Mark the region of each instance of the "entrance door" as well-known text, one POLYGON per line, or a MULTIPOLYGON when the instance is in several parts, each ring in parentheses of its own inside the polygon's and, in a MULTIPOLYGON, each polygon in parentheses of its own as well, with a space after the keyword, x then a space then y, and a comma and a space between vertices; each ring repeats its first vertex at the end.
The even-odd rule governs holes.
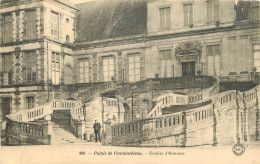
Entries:
POLYGON ((1 110, 2 116, 2 120, 5 120, 5 116, 9 114, 10 114, 11 106, 11 98, 9 97, 4 97, 3 99, 2 97, 1 104, 2 109, 1 107, 2 112, 1 110))
POLYGON ((195 61, 193 62, 183 62, 182 65, 182 76, 195 76, 195 61))

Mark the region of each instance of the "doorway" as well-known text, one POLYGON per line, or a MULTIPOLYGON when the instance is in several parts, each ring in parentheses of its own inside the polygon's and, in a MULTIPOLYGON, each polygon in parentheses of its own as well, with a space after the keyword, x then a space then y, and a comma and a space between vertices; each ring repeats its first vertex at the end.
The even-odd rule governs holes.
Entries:
POLYGON ((182 62, 182 76, 195 76, 195 61, 191 62, 182 62))

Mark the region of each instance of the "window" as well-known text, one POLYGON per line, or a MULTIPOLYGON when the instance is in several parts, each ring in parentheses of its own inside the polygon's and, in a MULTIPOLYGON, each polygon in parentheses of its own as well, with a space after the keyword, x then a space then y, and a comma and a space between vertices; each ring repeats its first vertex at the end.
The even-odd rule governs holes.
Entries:
POLYGON ((26 40, 36 39, 37 28, 36 27, 36 11, 34 10, 29 10, 31 11, 26 11, 25 14, 25 36, 26 40))
POLYGON ((70 38, 68 34, 66 37, 66 42, 70 42, 70 38))
POLYGON ((171 50, 161 50, 160 52, 159 50, 160 62, 160 77, 170 77, 172 76, 172 72, 171 57, 171 50))
POLYGON ((133 54, 128 56, 129 62, 129 81, 131 82, 140 81, 140 58, 139 54, 133 54))
POLYGON ((53 38, 58 39, 59 39, 59 30, 60 26, 59 28, 60 19, 60 15, 57 13, 52 11, 51 14, 51 34, 53 38))
POLYGON ((193 6, 190 2, 190 4, 185 4, 183 5, 184 19, 184 26, 188 26, 193 25, 193 6))
POLYGON ((219 0, 208 0, 210 1, 206 1, 207 17, 207 23, 209 23, 219 21, 219 0))
POLYGON ((160 28, 161 30, 170 29, 171 27, 171 12, 170 7, 165 7, 167 8, 161 8, 159 9, 160 19, 160 28))
POLYGON ((3 43, 11 43, 12 41, 12 19, 11 14, 7 14, 9 15, 4 15, 3 18, 3 43))
POLYGON ((259 16, 260 12, 259 14, 260 10, 259 12, 259 6, 253 6, 251 9, 251 19, 255 20, 259 20, 259 16))
POLYGON ((207 51, 208 67, 208 75, 213 76, 220 76, 220 45, 210 45, 212 46, 207 46, 206 53, 207 51))
POLYGON ((30 97, 26 97, 27 109, 35 108, 34 107, 34 97, 32 96, 28 96, 30 97))
POLYGON ((80 60, 79 63, 79 75, 80 83, 88 83, 89 81, 89 60, 80 60))
POLYGON ((70 22, 69 18, 66 18, 66 23, 70 23, 70 22))
POLYGON ((108 56, 110 57, 103 57, 103 81, 111 81, 111 78, 114 77, 114 61, 113 56, 108 56))
POLYGON ((52 55, 52 83, 55 84, 59 84, 60 80, 60 54, 53 52, 52 55))
POLYGON ((12 98, 10 97, 4 97, 0 98, 0 107, 2 114, 2 120, 6 120, 6 115, 10 114, 11 109, 12 105, 12 98))
POLYGON ((253 51, 254 57, 254 67, 256 67, 256 72, 260 72, 260 45, 254 45, 253 47, 254 53, 253 51))
POLYGON ((37 60, 35 52, 26 52, 24 58, 23 58, 25 65, 25 67, 23 69, 23 77, 24 83, 26 83, 31 84, 36 82, 36 70, 37 60))
POLYGON ((4 54, 2 55, 3 71, 3 85, 7 85, 12 83, 12 67, 13 63, 12 54, 4 54))

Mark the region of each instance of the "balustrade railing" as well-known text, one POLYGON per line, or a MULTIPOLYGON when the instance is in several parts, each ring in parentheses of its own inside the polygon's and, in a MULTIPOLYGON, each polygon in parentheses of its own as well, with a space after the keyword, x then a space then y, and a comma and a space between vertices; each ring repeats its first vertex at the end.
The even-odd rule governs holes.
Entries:
POLYGON ((98 85, 92 87, 87 89, 82 93, 81 94, 83 98, 87 101, 89 101, 91 100, 95 97, 101 94, 102 93, 115 89, 117 85, 116 84, 115 82, 108 82, 98 85))
POLYGON ((220 81, 223 82, 245 82, 254 81, 255 79, 255 75, 249 74, 246 74, 242 75, 231 75, 219 77, 220 81))
POLYGON ((74 107, 71 111, 71 117, 74 119, 79 119, 79 118, 82 114, 84 116, 86 113, 86 107, 85 109, 84 105, 80 104, 80 105, 74 107))
POLYGON ((186 111, 187 126, 188 125, 189 125, 204 121, 210 119, 212 119, 214 110, 213 108, 213 104, 211 102, 210 104, 203 106, 202 107, 189 110, 186 111))
POLYGON ((171 106, 172 105, 183 105, 188 104, 188 96, 173 94, 165 94, 165 95, 158 97, 159 101, 152 110, 150 110, 148 114, 147 113, 146 117, 154 117, 158 116, 162 114, 162 110, 160 109, 171 106))
POLYGON ((8 118, 14 121, 19 121, 23 122, 34 121, 36 119, 38 119, 50 114, 52 114, 53 110, 52 109, 52 103, 48 103, 48 104, 41 106, 36 107, 31 109, 25 110, 21 110, 15 113, 8 115, 7 114, 7 119, 8 118))
POLYGON ((236 100, 236 91, 234 90, 230 90, 228 91, 227 91, 220 93, 217 95, 216 94, 217 100, 216 104, 217 102, 219 106, 223 106, 227 104, 234 104, 235 106, 236 100))
POLYGON ((202 88, 200 89, 206 88, 212 86, 216 87, 217 84, 218 86, 218 81, 219 81, 216 77, 206 76, 194 76, 190 77, 184 77, 164 78, 159 78, 147 79, 143 81, 136 82, 135 84, 131 84, 125 85, 122 87, 117 91, 117 95, 119 95, 122 97, 131 97, 133 92, 135 94, 134 95, 150 91, 156 89, 160 89, 165 90, 169 89, 190 88, 202 88))
POLYGON ((37 119, 43 118, 44 116, 49 115, 53 113, 53 110, 59 110, 70 109, 74 107, 79 104, 81 103, 71 100, 54 100, 44 105, 36 107, 31 109, 25 110, 21 110, 15 113, 7 115, 8 118, 14 121, 18 121, 23 122, 33 121, 37 119))
POLYGON ((81 102, 72 100, 62 100, 56 99, 58 100, 53 100, 52 103, 52 108, 55 109, 63 110, 68 109, 74 108, 76 106, 81 104, 81 102))
POLYGON ((185 129, 190 128, 187 126, 193 126, 200 122, 207 121, 213 121, 212 116, 213 118, 213 103, 201 107, 187 110, 183 109, 183 111, 165 115, 163 115, 151 118, 147 118, 119 124, 112 125, 112 140, 115 144, 118 140, 121 144, 123 142, 127 143, 132 141, 135 142, 140 142, 144 139, 147 138, 146 133, 150 133, 149 134, 150 139, 158 137, 159 134, 161 138, 162 137, 167 137, 171 135, 176 135, 185 133, 185 129), (153 135, 154 132, 157 135, 153 135))
POLYGON ((246 103, 256 103, 256 97, 257 95, 256 90, 259 90, 260 88, 260 86, 257 86, 249 90, 244 92, 245 100, 246 103))

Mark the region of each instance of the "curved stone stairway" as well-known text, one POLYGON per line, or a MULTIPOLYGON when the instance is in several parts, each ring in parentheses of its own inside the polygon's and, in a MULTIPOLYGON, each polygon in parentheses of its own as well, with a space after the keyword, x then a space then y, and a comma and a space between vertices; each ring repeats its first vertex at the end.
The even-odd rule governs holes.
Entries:
POLYGON ((86 143, 86 141, 84 140, 78 139, 72 132, 70 126, 70 111, 68 110, 57 110, 53 112, 52 117, 53 126, 52 137, 52 144, 56 145, 59 144, 69 144, 82 143, 86 143))

